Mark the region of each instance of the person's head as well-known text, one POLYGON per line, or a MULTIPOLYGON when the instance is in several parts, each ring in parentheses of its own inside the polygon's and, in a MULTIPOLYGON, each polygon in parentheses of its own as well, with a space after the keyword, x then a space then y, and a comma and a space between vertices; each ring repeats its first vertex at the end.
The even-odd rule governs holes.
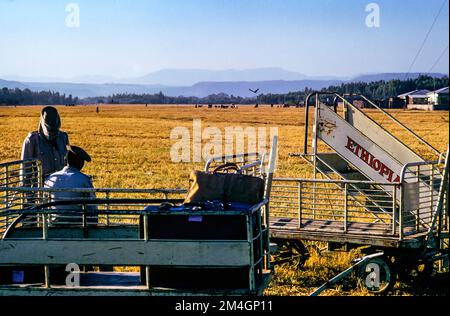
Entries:
POLYGON ((50 141, 54 141, 57 139, 61 125, 60 117, 56 108, 49 106, 42 108, 39 125, 39 131, 46 139, 50 141))
POLYGON ((91 158, 87 152, 81 148, 77 146, 67 146, 67 150, 66 163, 69 167, 73 167, 81 171, 83 167, 85 162, 90 162, 91 158))

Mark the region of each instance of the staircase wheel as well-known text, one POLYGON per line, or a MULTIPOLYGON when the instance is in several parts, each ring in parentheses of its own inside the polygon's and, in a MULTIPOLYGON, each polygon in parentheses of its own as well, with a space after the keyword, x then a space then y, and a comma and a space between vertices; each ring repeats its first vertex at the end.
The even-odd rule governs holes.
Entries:
POLYGON ((387 257, 380 257, 378 258, 374 258, 367 261, 360 266, 358 270, 359 277, 362 282, 363 286, 370 292, 376 294, 384 294, 391 290, 394 285, 396 281, 396 275, 393 270, 392 265, 390 261, 387 257))
POLYGON ((434 263, 431 261, 419 261, 412 265, 402 266, 399 270, 398 275, 401 280, 408 281, 424 281, 432 276, 434 269, 434 263))
POLYGON ((296 240, 284 240, 282 241, 276 241, 277 245, 277 250, 274 254, 272 264, 277 265, 288 263, 292 264, 295 268, 302 268, 309 257, 309 253, 303 242, 296 240))

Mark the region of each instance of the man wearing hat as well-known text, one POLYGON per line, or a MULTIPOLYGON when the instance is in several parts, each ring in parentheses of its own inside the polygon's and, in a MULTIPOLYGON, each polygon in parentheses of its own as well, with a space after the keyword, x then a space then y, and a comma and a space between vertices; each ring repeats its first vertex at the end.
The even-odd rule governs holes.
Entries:
MULTIPOLYGON (((60 117, 58 112, 55 107, 47 106, 42 109, 38 129, 38 131, 30 132, 24 141, 21 156, 21 160, 34 159, 38 159, 42 162, 43 178, 44 179, 52 173, 62 169, 65 164, 64 160, 67 152, 67 147, 69 144, 69 139, 67 133, 60 131, 61 123, 60 117)), ((25 178, 24 181, 24 186, 31 186, 29 179, 25 178)))
MULTIPOLYGON (((94 192, 71 192, 70 189, 94 188, 92 182, 89 176, 81 172, 85 162, 90 162, 91 158, 87 152, 78 146, 67 146, 67 153, 65 159, 65 166, 60 170, 51 174, 45 182, 45 187, 52 189, 66 189, 60 192, 56 191, 51 193, 51 202, 57 201, 72 200, 95 198, 96 196, 94 192)), ((51 208, 63 212, 50 216, 49 220, 52 225, 79 225, 83 224, 81 213, 74 214, 69 212, 75 210, 79 211, 83 210, 83 206, 78 204, 72 204, 68 205, 57 205, 51 208), (65 214, 63 213, 65 210, 70 211, 65 214)), ((67 273, 64 267, 51 267, 51 282, 58 284, 64 284, 67 273)), ((87 224, 98 224, 97 205, 86 205, 86 211, 91 214, 87 214, 87 224)), ((84 269, 91 269, 91 267, 84 267, 84 269)))
MULTIPOLYGON (((90 177, 81 172, 85 162, 90 162, 91 158, 86 151, 79 147, 75 146, 67 146, 66 166, 61 170, 51 174, 45 182, 45 188, 64 189, 87 188, 94 188, 90 177)), ((70 192, 70 190, 65 190, 61 192, 51 192, 51 201, 53 201, 94 198, 96 197, 94 192, 70 192)), ((51 219, 53 223, 60 222, 76 222, 80 223, 80 216, 75 215, 62 216, 58 215, 51 219)), ((80 205, 76 204, 74 205, 67 205, 54 207, 57 209, 72 210, 81 209, 80 205)), ((88 205, 86 210, 92 213, 96 211, 97 207, 94 205, 88 205)), ((97 216, 92 216, 88 216, 88 223, 97 223, 97 216)))

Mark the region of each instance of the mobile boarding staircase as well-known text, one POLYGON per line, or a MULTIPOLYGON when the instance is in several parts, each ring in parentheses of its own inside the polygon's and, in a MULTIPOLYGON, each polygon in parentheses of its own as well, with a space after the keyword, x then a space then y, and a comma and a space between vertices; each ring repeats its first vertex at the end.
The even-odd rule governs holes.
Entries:
MULTIPOLYGON (((37 160, 17 161, 0 164, 0 295, 111 296, 200 295, 261 295, 270 282, 272 271, 270 264, 268 202, 276 151, 273 147, 268 165, 258 154, 245 154, 226 157, 227 161, 238 160, 241 173, 261 177, 265 180, 265 197, 258 203, 248 208, 210 208, 182 205, 187 189, 134 189, 112 188, 78 189, 50 189, 43 186, 41 163, 37 160), (84 194, 97 197, 55 200, 52 195, 60 191, 84 194)), ((213 167, 217 161, 210 160, 206 168, 213 167)))
POLYGON ((365 268, 375 260, 380 267, 383 282, 368 286, 369 290, 376 292, 386 291, 395 283, 396 275, 405 276, 414 271, 428 276, 433 270, 433 263, 438 261, 448 269, 448 161, 449 151, 444 155, 391 115, 363 96, 358 96, 376 110, 371 110, 406 130, 408 137, 417 140, 434 159, 425 159, 384 128, 365 112, 351 103, 347 98, 336 93, 315 93, 308 95, 305 104, 305 128, 303 153, 290 155, 300 157, 312 167, 313 179, 275 178, 272 189, 270 230, 272 241, 278 241, 288 256, 279 258, 280 262, 285 262, 289 256, 295 255, 300 266, 308 256, 308 249, 302 241, 326 242, 329 249, 366 246, 365 251, 369 256, 360 269, 363 280, 374 270, 365 268), (316 102, 312 111, 310 105, 313 98, 316 102), (308 143, 311 136, 313 146, 309 148, 308 143), (319 152, 324 148, 329 148, 324 152, 319 152), (312 123, 312 136, 309 130, 312 123), (331 98, 333 102, 325 102, 331 98))

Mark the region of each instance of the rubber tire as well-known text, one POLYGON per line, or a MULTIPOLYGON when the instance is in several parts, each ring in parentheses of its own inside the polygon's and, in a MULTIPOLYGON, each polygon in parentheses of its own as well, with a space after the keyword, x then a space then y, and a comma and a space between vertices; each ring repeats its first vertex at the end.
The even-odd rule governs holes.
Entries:
POLYGON ((297 268, 303 268, 306 261, 309 257, 309 252, 305 246, 302 241, 296 240, 281 240, 279 241, 274 241, 278 244, 277 251, 273 256, 272 265, 277 265, 287 263, 292 263, 297 268))
POLYGON ((398 268, 398 275, 399 279, 405 281, 409 282, 413 281, 423 281, 429 278, 433 274, 434 268, 434 262, 416 262, 415 264, 406 266, 402 266, 398 268))

